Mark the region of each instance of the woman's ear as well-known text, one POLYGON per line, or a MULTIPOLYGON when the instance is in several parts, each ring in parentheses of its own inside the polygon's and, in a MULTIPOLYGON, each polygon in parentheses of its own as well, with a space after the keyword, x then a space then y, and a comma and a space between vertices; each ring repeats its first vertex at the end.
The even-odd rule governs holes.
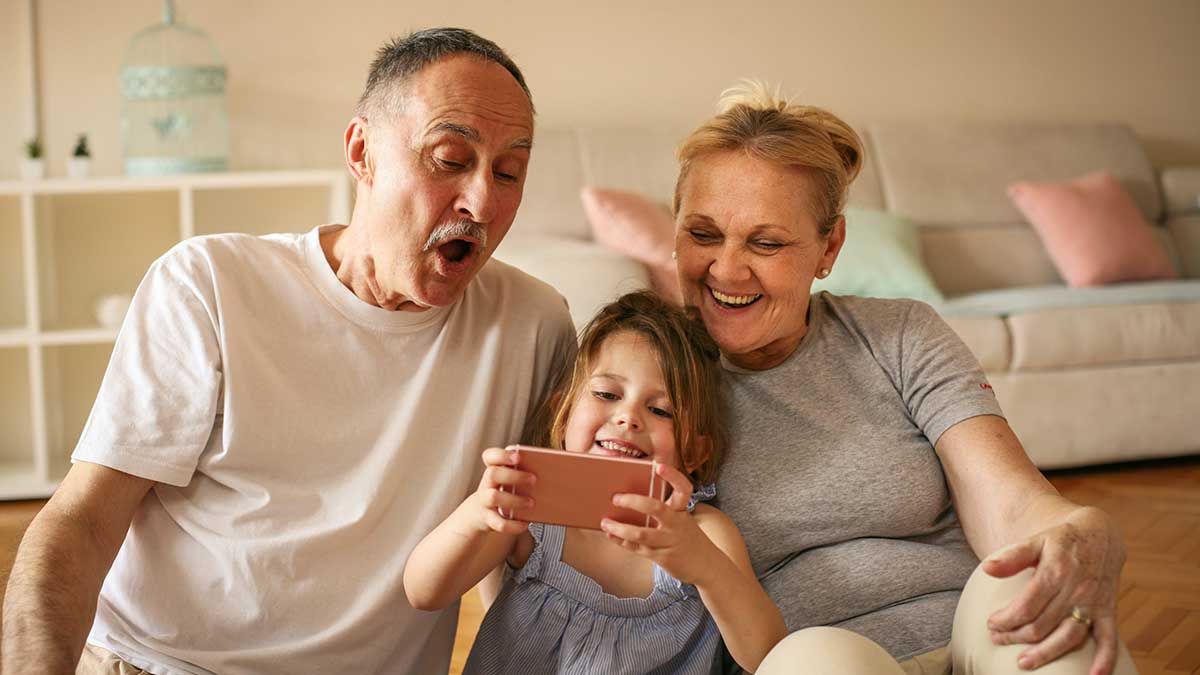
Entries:
POLYGON ((840 251, 845 243, 846 235, 845 215, 838 215, 833 228, 825 242, 825 250, 817 267, 818 273, 822 276, 827 276, 832 269, 840 251))

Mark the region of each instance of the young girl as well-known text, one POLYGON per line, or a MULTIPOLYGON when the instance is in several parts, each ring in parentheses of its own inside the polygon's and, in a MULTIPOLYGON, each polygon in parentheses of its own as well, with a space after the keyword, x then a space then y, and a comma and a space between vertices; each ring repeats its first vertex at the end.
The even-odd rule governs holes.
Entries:
POLYGON ((710 673, 721 638, 741 667, 750 672, 787 632, 780 612, 755 579, 743 540, 733 523, 717 509, 695 502, 715 496, 712 485, 725 448, 718 350, 699 322, 647 292, 629 294, 602 309, 584 330, 572 377, 551 401, 556 410, 550 435, 553 446, 571 451, 657 460, 659 475, 674 487, 666 503, 636 494, 616 495, 613 504, 649 514, 655 525, 645 528, 604 519, 601 532, 504 519, 496 510, 532 506, 532 499, 512 494, 510 488, 535 482, 533 474, 516 470, 514 453, 494 447, 482 453, 486 468, 478 490, 416 547, 404 572, 404 589, 414 608, 433 610, 450 605, 505 560, 513 572, 484 619, 464 673, 710 673), (693 495, 693 482, 704 487, 693 495))

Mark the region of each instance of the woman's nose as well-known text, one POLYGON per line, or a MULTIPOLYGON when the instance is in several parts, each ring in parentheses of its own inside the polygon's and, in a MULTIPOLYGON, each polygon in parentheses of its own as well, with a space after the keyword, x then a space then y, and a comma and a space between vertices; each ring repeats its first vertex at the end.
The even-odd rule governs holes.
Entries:
POLYGON ((750 276, 750 268, 746 263, 741 248, 733 246, 726 245, 721 247, 714 257, 709 267, 709 274, 714 280, 729 283, 746 281, 750 276))

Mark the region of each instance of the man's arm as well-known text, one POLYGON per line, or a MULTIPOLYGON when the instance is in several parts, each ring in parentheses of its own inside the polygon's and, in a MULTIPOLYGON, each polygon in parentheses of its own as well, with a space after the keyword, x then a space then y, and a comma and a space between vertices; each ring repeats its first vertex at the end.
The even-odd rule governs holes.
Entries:
POLYGON ((59 488, 31 524, 21 542, 6 591, 3 610, 3 672, 10 675, 27 672, 73 675, 94 618, 100 587, 124 539, 135 512, 154 482, 99 465, 80 461, 72 466, 59 488))

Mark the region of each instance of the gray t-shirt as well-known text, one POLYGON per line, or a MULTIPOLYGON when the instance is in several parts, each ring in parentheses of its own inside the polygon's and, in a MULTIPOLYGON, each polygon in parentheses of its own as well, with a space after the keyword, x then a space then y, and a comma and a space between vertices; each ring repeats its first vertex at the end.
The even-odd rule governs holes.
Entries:
POLYGON ((768 593, 780 607, 790 631, 821 625, 844 627, 873 639, 899 660, 948 644, 957 597, 978 561, 969 546, 950 501, 943 470, 933 446, 942 433, 958 422, 974 416, 1003 414, 975 357, 931 307, 917 301, 840 297, 820 292, 811 299, 808 332, 794 354, 776 368, 761 372, 745 371, 725 362, 730 386, 732 444, 718 482, 718 505, 739 526, 749 550, 753 566, 768 593))

